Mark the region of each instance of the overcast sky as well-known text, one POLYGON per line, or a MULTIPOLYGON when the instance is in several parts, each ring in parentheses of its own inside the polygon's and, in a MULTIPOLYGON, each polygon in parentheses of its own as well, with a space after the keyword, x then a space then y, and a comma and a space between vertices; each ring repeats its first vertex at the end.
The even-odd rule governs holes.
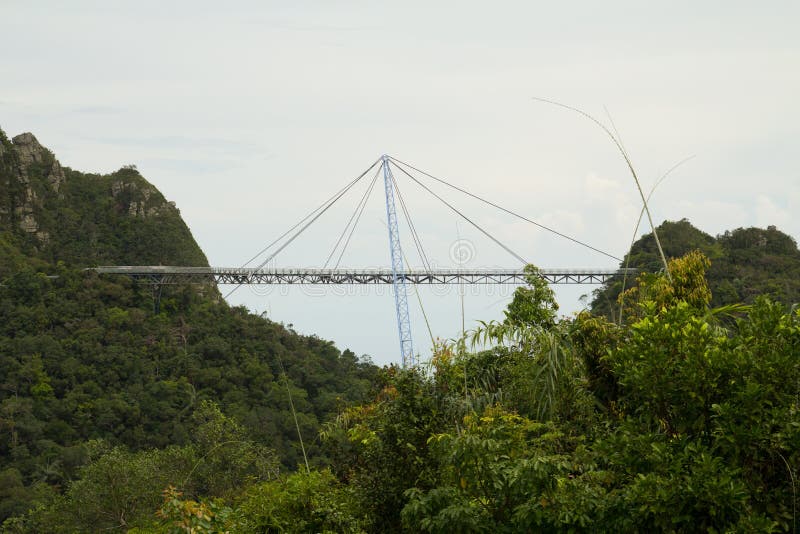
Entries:
MULTIPOLYGON (((610 140, 584 117, 532 99, 539 96, 578 106, 606 122, 611 115, 647 190, 674 163, 695 156, 672 173, 655 192, 651 205, 656 222, 686 218, 711 235, 739 227, 776 225, 797 239, 800 234, 800 150, 800 3, 794 2, 518 2, 148 2, 0 2, 0 126, 11 136, 29 130, 66 165, 82 171, 109 172, 132 163, 178 207, 213 266, 240 265, 386 152, 619 257, 628 249, 640 205, 634 183, 610 140)), ((326 339, 383 363, 399 359, 394 304, 386 287, 350 295, 313 288, 246 288, 229 300, 326 339)), ((450 249, 461 238, 474 254, 465 267, 518 266, 514 259, 402 176, 396 177, 428 254, 438 266, 453 266, 450 249)), ((441 188, 436 190, 527 260, 543 267, 617 267, 613 261, 441 188)), ((367 185, 366 180, 275 260, 275 266, 321 266, 367 185)), ((383 189, 375 188, 342 265, 378 267, 389 265, 383 189)), ((457 289, 423 288, 419 291, 435 337, 451 338, 460 332, 461 306, 457 289)), ((499 317, 512 292, 497 287, 464 297, 466 324, 499 317)), ((410 298, 415 348, 424 355, 431 343, 414 294, 410 298)), ((579 297, 594 288, 587 286, 557 290, 565 314, 581 308, 579 297)), ((403 225, 401 231, 411 263, 419 265, 403 225)))

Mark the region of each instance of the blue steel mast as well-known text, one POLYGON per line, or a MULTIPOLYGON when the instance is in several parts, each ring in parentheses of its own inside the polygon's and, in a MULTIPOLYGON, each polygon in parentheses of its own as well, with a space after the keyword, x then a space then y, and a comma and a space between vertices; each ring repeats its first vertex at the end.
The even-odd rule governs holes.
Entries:
POLYGON ((392 268, 392 276, 401 353, 401 359, 403 368, 415 366, 417 362, 413 350, 408 307, 406 282, 404 274, 403 257, 399 235, 398 222, 395 208, 393 178, 389 165, 389 159, 387 155, 382 155, 382 164, 386 196, 387 220, 392 268))

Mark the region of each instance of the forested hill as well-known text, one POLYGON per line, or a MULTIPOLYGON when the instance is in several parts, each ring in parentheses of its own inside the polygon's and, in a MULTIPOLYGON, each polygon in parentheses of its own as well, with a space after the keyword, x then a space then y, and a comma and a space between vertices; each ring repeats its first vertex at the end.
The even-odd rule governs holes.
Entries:
MULTIPOLYGON (((86 175, 64 168, 28 133, 9 141, 2 136, 0 199, 0 533, 128 532, 137 534, 291 532, 399 533, 404 532, 796 532, 800 516, 800 310, 785 306, 798 300, 798 253, 795 241, 773 228, 737 230, 714 238, 681 221, 660 226, 671 275, 642 274, 622 322, 608 321, 619 285, 600 290, 592 312, 558 318, 554 293, 530 265, 526 285, 517 289, 501 321, 482 322, 460 340, 437 343, 428 367, 382 370, 325 340, 309 337, 223 302, 214 287, 174 287, 164 292, 160 311, 154 311, 151 290, 123 277, 103 277, 83 268, 94 263, 206 263, 176 210, 131 167, 106 176, 86 175), (752 305, 714 307, 741 300, 752 305)), ((653 239, 646 235, 630 252, 632 266, 659 271, 653 239)))
POLYGON ((0 263, 0 274, 24 261, 23 257, 40 259, 52 264, 61 261, 73 266, 88 266, 100 264, 162 264, 206 266, 207 259, 195 241, 173 202, 168 202, 158 190, 140 175, 134 166, 126 166, 108 175, 86 174, 62 166, 51 151, 42 146, 31 133, 23 133, 10 140, 0 129, 0 235, 6 263, 0 263))
MULTIPOLYGON (((117 465, 148 459, 157 450, 183 465, 202 463, 191 475, 198 493, 219 495, 245 480, 259 480, 304 464, 298 426, 311 466, 327 463, 316 438, 322 423, 353 403, 367 400, 376 386, 379 371, 372 363, 319 338, 299 335, 284 326, 226 304, 214 287, 178 287, 164 291, 159 314, 154 313, 151 290, 124 277, 102 277, 83 269, 96 264, 152 264, 207 265, 207 260, 174 206, 131 165, 108 175, 85 174, 65 167, 29 133, 9 139, 0 130, 0 521, 57 497, 65 488, 74 488, 82 472, 105 461, 117 465)), ((176 483, 161 467, 154 469, 166 477, 162 487, 147 495, 157 503, 167 482, 176 483)), ((133 469, 148 477, 156 475, 140 466, 133 469)), ((152 517, 152 505, 140 511, 152 517)))
MULTIPOLYGON (((739 228, 714 237, 695 228, 687 219, 674 222, 666 221, 656 229, 667 258, 678 258, 693 250, 700 250, 710 259, 711 265, 707 273, 707 280, 712 293, 712 306, 740 303, 752 303, 757 296, 766 295, 777 301, 789 305, 800 302, 800 252, 794 239, 770 225, 767 229, 753 228, 739 228)), ((663 268, 652 233, 645 235, 635 242, 621 266, 627 265, 648 272, 658 272, 663 268)), ((617 298, 622 288, 623 280, 619 277, 595 292, 591 312, 613 317, 619 308, 617 298)), ((635 286, 635 280, 628 278, 627 287, 635 286)))

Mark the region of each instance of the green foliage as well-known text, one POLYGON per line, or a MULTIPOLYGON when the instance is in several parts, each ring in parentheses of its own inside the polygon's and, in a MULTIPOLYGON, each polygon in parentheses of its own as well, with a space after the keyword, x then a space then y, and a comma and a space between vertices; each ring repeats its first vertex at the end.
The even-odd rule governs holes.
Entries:
POLYGON ((172 534, 224 534, 229 532, 229 517, 231 509, 223 506, 219 501, 205 502, 198 502, 191 499, 182 499, 183 493, 179 491, 172 485, 163 491, 163 503, 156 515, 164 521, 165 525, 163 530, 172 534))
POLYGON ((709 532, 750 530, 744 525, 758 525, 757 531, 772 531, 777 523, 753 508, 754 498, 738 466, 734 465, 695 438, 677 438, 643 431, 636 422, 626 421, 594 445, 598 465, 611 475, 606 486, 599 518, 606 530, 637 531, 700 531, 709 532))
MULTIPOLYGON (((285 382, 278 380, 282 360, 312 466, 329 462, 314 438, 322 422, 352 403, 366 400, 375 386, 377 368, 349 351, 341 352, 329 341, 299 336, 290 329, 221 302, 215 288, 171 287, 162 292, 161 313, 154 315, 150 288, 120 277, 101 277, 81 269, 94 264, 208 264, 176 209, 130 165, 106 176, 90 175, 64 168, 63 180, 57 188, 53 177, 62 171, 51 152, 40 147, 34 162, 23 168, 16 147, 0 131, 0 473, 6 473, 6 494, 0 507, 0 521, 28 509, 63 510, 47 499, 60 492, 65 500, 101 493, 101 484, 88 485, 95 470, 109 471, 101 458, 88 458, 86 443, 101 439, 130 466, 141 462, 143 477, 151 476, 163 451, 182 450, 194 461, 179 480, 169 480, 194 497, 214 495, 233 498, 245 485, 273 477, 281 469, 294 469, 302 458, 285 382), (27 232, 21 227, 21 213, 36 220, 36 232, 27 232)), ((156 475, 131 489, 145 505, 136 507, 145 515, 154 513, 151 505, 168 481, 156 475)), ((139 513, 115 510, 116 524, 139 513)))
POLYGON ((542 420, 563 418, 576 419, 592 409, 585 381, 584 363, 573 350, 568 323, 553 325, 549 328, 516 322, 490 322, 481 324, 479 328, 468 334, 474 345, 478 343, 496 343, 493 352, 503 354, 503 366, 497 373, 499 380, 498 388, 503 392, 502 397, 524 415, 542 420))
MULTIPOLYGON (((124 279, 110 279, 58 266, 58 278, 47 278, 30 269, 19 270, 0 286, 0 468, 19 471, 26 489, 42 481, 63 488, 80 475, 79 468, 86 460, 80 444, 95 437, 134 450, 189 445, 205 420, 195 415, 203 402, 211 399, 264 447, 277 451, 283 467, 294 469, 302 459, 284 382, 279 381, 279 355, 285 367, 311 462, 319 466, 328 462, 314 437, 323 422, 349 403, 366 399, 375 384, 376 368, 348 351, 341 353, 331 343, 311 337, 302 338, 280 325, 202 296, 189 288, 178 288, 163 295, 167 310, 154 317, 149 293, 124 279)), ((241 460, 259 452, 231 444, 211 453, 192 476, 209 482, 203 491, 225 493, 222 487, 234 488, 241 484, 240 472, 220 459, 219 454, 237 451, 241 460)), ((2 508, 12 513, 33 504, 27 491, 15 492, 21 499, 2 508)))
MULTIPOLYGON (((558 321, 552 292, 531 265, 527 286, 516 291, 503 322, 485 322, 463 339, 439 345, 428 369, 379 369, 350 352, 219 302, 214 288, 175 287, 164 292, 160 314, 154 314, 149 290, 123 279, 99 277, 75 267, 95 263, 206 263, 174 208, 130 166, 108 176, 88 176, 68 169, 58 191, 50 183, 59 166, 47 150, 23 170, 14 147, 0 131, 0 518, 3 532, 401 532, 795 532, 798 526, 800 465, 800 312, 757 294, 768 294, 793 303, 800 294, 799 253, 793 240, 773 228, 738 230, 713 239, 683 221, 661 225, 662 243, 671 260, 671 280, 660 272, 655 243, 646 235, 628 254, 633 266, 648 270, 625 295, 625 322, 586 313, 558 321), (291 473, 301 462, 289 393, 309 452, 312 470, 291 473), (35 218, 38 234, 22 231, 22 216, 35 218)), ((597 294, 592 309, 617 319, 621 279, 597 294)))
MULTIPOLYGON (((751 228, 728 231, 715 238, 696 229, 686 220, 674 222, 666 221, 657 229, 667 257, 676 258, 681 257, 694 250, 698 250, 711 260, 711 265, 707 273, 708 286, 712 294, 710 305, 714 307, 739 303, 751 303, 760 295, 768 295, 774 300, 789 305, 800 302, 800 252, 794 239, 771 226, 766 229, 751 228)), ((652 234, 647 234, 635 243, 622 264, 650 273, 657 273, 663 269, 652 234)), ((618 297, 622 290, 623 277, 619 276, 595 292, 592 304, 592 312, 616 319, 619 311, 618 297)), ((635 281, 629 279, 625 290, 635 281)))
POLYGON ((466 416, 459 434, 445 433, 432 436, 430 441, 442 469, 443 482, 447 484, 425 492, 415 488, 409 490, 410 503, 403 510, 403 521, 411 531, 438 532, 518 532, 514 516, 515 512, 532 501, 545 501, 557 485, 558 476, 567 474, 569 470, 567 458, 559 453, 561 437, 552 426, 531 421, 498 408, 489 408, 481 415, 466 416))
POLYGON ((636 306, 653 306, 658 309, 673 305, 682 302, 699 311, 705 310, 708 306, 712 296, 706 280, 706 272, 710 265, 710 261, 701 251, 695 250, 680 258, 674 258, 668 261, 669 276, 665 276, 642 273, 637 279, 636 285, 619 296, 622 310, 627 304, 628 312, 624 317, 631 316, 637 317, 641 316, 641 310, 635 309, 636 306))
POLYGON ((527 285, 516 289, 512 300, 505 312, 505 323, 516 325, 534 325, 542 327, 552 326, 555 322, 558 305, 555 300, 554 294, 543 277, 539 273, 539 269, 532 265, 527 265, 525 269, 527 285))
POLYGON ((123 168, 107 176, 88 175, 66 168, 66 180, 57 197, 49 200, 37 218, 42 228, 49 232, 50 239, 41 252, 48 261, 62 260, 75 265, 117 264, 124 265, 180 265, 205 266, 208 262, 176 209, 167 203, 166 199, 133 168, 123 168))
POLYGON ((617 379, 610 367, 606 357, 609 352, 615 350, 621 342, 625 333, 623 328, 603 317, 594 316, 584 311, 577 315, 571 326, 570 338, 577 355, 583 360, 586 370, 587 388, 606 409, 611 409, 616 403, 618 395, 618 386, 617 379))
POLYGON ((280 471, 279 462, 272 451, 250 439, 245 429, 234 420, 224 415, 216 404, 209 401, 203 401, 192 416, 197 426, 191 437, 198 459, 181 484, 183 488, 192 488, 195 495, 210 495, 222 497, 232 497, 242 492, 243 486, 276 477, 280 471))
POLYGON ((80 532, 130 528, 138 525, 152 522, 154 510, 158 507, 160 491, 190 469, 194 456, 192 449, 171 447, 163 450, 151 450, 132 453, 118 447, 109 449, 102 444, 94 443, 92 447, 99 456, 82 470, 80 479, 72 483, 64 494, 51 501, 48 505, 33 509, 19 526, 22 532, 80 532))
POLYGON ((20 265, 20 255, 54 264, 60 261, 78 267, 102 264, 143 265, 183 265, 206 266, 207 261, 173 204, 167 202, 161 193, 141 176, 134 166, 128 166, 108 175, 85 174, 68 168, 62 169, 51 152, 40 146, 36 156, 24 166, 21 162, 16 148, 0 130, 0 236, 0 280, 20 265), (23 216, 34 222, 35 230, 24 231, 20 225, 23 216))
POLYGON ((354 534, 364 532, 367 522, 365 515, 353 493, 353 489, 339 483, 329 471, 323 470, 309 473, 299 472, 284 478, 251 487, 237 508, 232 519, 236 525, 232 532, 250 533, 255 532, 273 532, 302 533, 307 532, 350 533, 354 534))
POLYGON ((119 447, 112 447, 104 441, 90 441, 84 447, 90 462, 80 470, 80 477, 69 484, 64 494, 29 512, 17 525, 17 529, 24 532, 86 531, 154 527, 154 513, 164 492, 164 500, 159 516, 169 524, 188 522, 189 527, 196 520, 198 528, 211 528, 224 520, 219 498, 237 496, 243 492, 243 486, 255 484, 277 476, 277 460, 272 453, 246 436, 243 429, 211 403, 204 401, 193 414, 199 423, 191 444, 181 447, 174 446, 132 452, 119 447), (210 503, 179 499, 177 493, 215 497, 210 503), (184 490, 178 493, 177 486, 184 490))
POLYGON ((400 528, 400 512, 408 500, 404 490, 410 486, 428 487, 432 481, 432 464, 428 443, 429 436, 441 429, 446 419, 447 410, 435 388, 435 384, 416 369, 402 371, 392 367, 387 378, 389 383, 374 402, 364 407, 349 410, 325 429, 325 446, 334 452, 337 461, 334 465, 337 476, 353 485, 361 507, 366 511, 371 519, 370 531, 397 532, 400 528))
POLYGON ((651 278, 641 291, 637 319, 624 327, 587 313, 548 326, 520 321, 484 324, 471 337, 489 349, 468 353, 465 342, 441 344, 428 373, 390 368, 381 374, 313 337, 306 340, 237 309, 228 309, 190 295, 175 294, 177 315, 150 316, 131 287, 65 269, 56 281, 22 270, 2 288, 8 321, 2 355, 5 370, 1 424, 8 430, 0 488, 9 532, 80 531, 102 528, 136 528, 140 532, 198 531, 463 532, 792 531, 797 521, 800 454, 800 315, 764 298, 747 308, 729 306, 733 319, 721 320, 724 310, 707 310, 702 256, 693 255, 677 262, 672 286, 665 278, 651 278), (277 404, 287 441, 293 426, 278 364, 255 356, 279 349, 304 426, 321 406, 331 407, 315 421, 339 415, 322 427, 322 446, 313 444, 315 462, 329 461, 332 467, 283 476, 268 446, 297 463, 299 456, 254 421, 274 421, 273 417, 250 419, 277 404), (319 379, 299 372, 308 368, 292 355, 310 346, 340 363, 350 382, 369 403, 358 405, 325 404, 319 379), (173 433, 157 449, 144 445, 153 428, 173 433), (287 347, 249 338, 250 330, 277 334, 287 347), (47 313, 51 307, 71 306, 70 327, 47 313), (133 363, 122 341, 144 348, 133 363), (82 354, 103 355, 102 364, 82 364, 82 354), (89 313, 74 302, 103 302, 89 313), (80 291, 82 298, 58 300, 64 291, 80 291), (232 386, 249 388, 246 404, 232 386), (145 413, 149 425, 131 433, 145 413), (138 377, 138 389, 125 389, 131 377, 138 377), (98 433, 110 441, 85 442, 98 433), (162 492, 171 485, 176 488, 164 502, 162 492))
MULTIPOLYGON (((603 403, 589 426, 582 397, 555 395, 565 403, 558 410, 544 414, 531 412, 523 397, 511 393, 515 379, 533 388, 541 374, 518 372, 520 362, 514 354, 526 354, 525 363, 542 361, 542 330, 488 323, 475 338, 503 343, 501 348, 481 354, 495 354, 499 365, 495 387, 508 407, 551 421, 542 424, 493 407, 467 416, 463 423, 431 437, 432 458, 439 468, 432 487, 409 486, 402 519, 409 530, 430 532, 695 531, 791 531, 796 527, 799 504, 796 481, 800 438, 798 415, 800 368, 797 312, 787 314, 782 306, 760 298, 751 308, 733 307, 739 318, 724 325, 718 320, 722 310, 707 310, 708 294, 702 274, 705 263, 701 255, 691 255, 677 262, 672 288, 666 278, 652 279, 651 299, 642 298, 638 320, 626 328, 586 314, 544 331, 552 337, 560 332, 561 346, 583 359, 574 374, 560 373, 565 383, 584 384, 603 403), (583 406, 578 418, 563 417, 569 406, 583 406), (539 478, 526 468, 534 464, 546 473, 539 478), (539 438, 527 429, 550 428, 539 438)), ((436 374, 451 384, 455 376, 439 362, 436 374)), ((446 395, 453 389, 433 391, 446 395)))
POLYGON ((19 157, 13 145, 4 132, 0 128, 0 226, 5 231, 7 226, 16 228, 19 223, 19 207, 23 205, 25 200, 25 192, 22 181, 19 179, 20 169, 19 157))
POLYGON ((695 316, 689 304, 681 303, 674 307, 666 308, 653 317, 646 317, 632 326, 631 335, 627 343, 609 356, 610 365, 624 392, 621 400, 622 410, 635 416, 648 418, 670 435, 684 435, 688 433, 708 433, 711 422, 712 407, 725 394, 735 356, 726 348, 727 338, 716 333, 703 319, 695 316))

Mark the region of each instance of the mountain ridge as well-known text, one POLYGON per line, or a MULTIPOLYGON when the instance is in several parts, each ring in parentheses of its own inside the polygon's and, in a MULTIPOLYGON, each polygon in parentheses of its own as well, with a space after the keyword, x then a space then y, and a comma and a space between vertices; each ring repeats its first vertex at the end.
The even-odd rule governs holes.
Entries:
POLYGON ((63 261, 71 265, 85 267, 100 264, 125 264, 138 263, 207 266, 208 261, 183 220, 175 203, 167 200, 160 191, 143 177, 132 164, 108 174, 83 173, 61 165, 54 153, 39 143, 35 136, 27 131, 10 139, 0 129, 0 228, 8 241, 26 254, 51 263, 63 261))
MULTIPOLYGON (((788 305, 800 302, 800 251, 794 238, 772 226, 765 228, 739 228, 725 232, 714 237, 693 226, 686 218, 677 221, 664 221, 657 229, 667 259, 680 257, 693 250, 700 250, 712 261, 707 276, 712 295, 711 306, 718 306, 740 303, 751 303, 761 294, 788 305)), ((636 241, 621 263, 621 267, 629 266, 644 272, 659 272, 663 268, 652 233, 647 233, 636 241)), ((591 307, 592 313, 614 317, 618 310, 617 298, 623 288, 623 277, 619 276, 595 291, 591 307)), ((636 285, 636 279, 627 279, 626 289, 636 285)))
MULTIPOLYGON (((86 268, 98 265, 128 264, 208 266, 208 261, 175 207, 130 164, 106 175, 83 173, 65 166, 29 132, 8 139, 0 129, 0 522, 55 496, 81 478, 84 469, 103 456, 118 464, 118 454, 145 457, 152 451, 177 451, 199 464, 210 454, 240 455, 236 449, 219 451, 198 441, 209 422, 222 424, 257 455, 250 464, 242 461, 237 476, 259 479, 295 469, 307 455, 310 465, 324 465, 328 460, 315 437, 323 424, 348 405, 367 400, 379 382, 379 370, 369 360, 315 336, 303 336, 288 327, 224 302, 215 286, 165 286, 160 295, 160 308, 154 307, 152 289, 124 276, 100 275, 86 268), (302 447, 299 434, 309 439, 302 447)), ((197 491, 205 493, 215 474, 203 482, 202 467, 196 471, 197 491)), ((151 495, 157 500, 162 487, 151 495)))

